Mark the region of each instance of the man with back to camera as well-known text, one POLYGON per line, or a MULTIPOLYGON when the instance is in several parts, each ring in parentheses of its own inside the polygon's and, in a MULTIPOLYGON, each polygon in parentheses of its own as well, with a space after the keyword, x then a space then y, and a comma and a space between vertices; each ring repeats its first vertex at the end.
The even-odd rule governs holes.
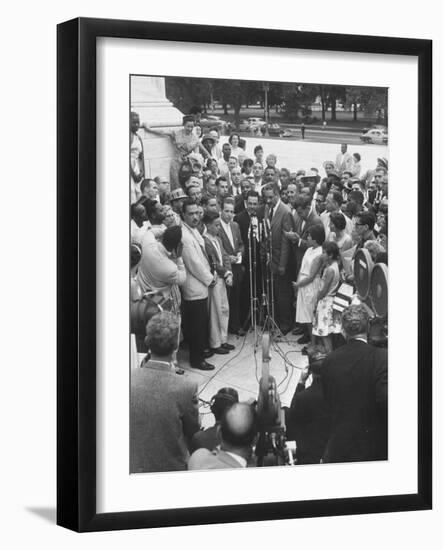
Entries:
POLYGON ((228 387, 225 388, 222 388, 215 394, 211 400, 211 411, 215 418, 215 424, 212 426, 201 431, 196 432, 192 438, 191 447, 191 453, 202 447, 211 451, 221 444, 220 427, 221 420, 225 412, 235 403, 239 401, 238 393, 235 389, 228 387))
POLYGON ((309 464, 320 463, 328 440, 330 429, 330 414, 324 398, 321 380, 321 367, 326 354, 315 353, 310 359, 309 367, 302 372, 286 416, 287 431, 286 436, 287 440, 295 439, 297 464, 309 464), (306 389, 306 382, 312 374, 312 383, 306 389))
POLYGON ((252 454, 252 445, 255 439, 257 432, 255 409, 250 405, 245 403, 234 403, 225 413, 222 418, 220 426, 220 432, 221 442, 220 447, 210 451, 204 448, 197 449, 191 456, 188 463, 188 470, 222 469, 231 468, 246 468, 252 454))
POLYGON ((184 377, 176 375, 172 362, 172 354, 177 348, 179 325, 178 317, 170 312, 162 312, 153 316, 147 324, 145 342, 151 353, 150 359, 131 371, 130 451, 130 473, 185 470, 189 455, 189 448, 192 437, 199 429, 197 384, 184 377))
POLYGON ((387 350, 367 344, 369 316, 363 305, 351 305, 342 312, 342 331, 347 342, 326 357, 321 369, 324 394, 331 416, 331 430, 323 456, 323 462, 340 462, 382 460, 387 460, 387 399, 388 391, 387 350))
POLYGON ((208 339, 208 287, 215 284, 215 279, 211 272, 206 252, 203 238, 197 229, 200 219, 198 205, 192 199, 186 199, 183 204, 183 210, 182 214, 183 220, 182 227, 183 233, 182 237, 183 247, 182 255, 187 275, 185 282, 182 286, 183 298, 183 326, 185 338, 189 347, 189 356, 191 367, 201 370, 213 370, 214 366, 204 360, 212 354, 206 353, 208 339))

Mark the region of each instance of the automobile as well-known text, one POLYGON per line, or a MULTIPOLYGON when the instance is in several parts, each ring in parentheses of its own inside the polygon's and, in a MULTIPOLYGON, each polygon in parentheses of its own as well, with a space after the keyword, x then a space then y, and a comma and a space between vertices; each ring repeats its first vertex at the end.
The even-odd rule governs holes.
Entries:
POLYGON ((284 130, 279 124, 275 123, 269 123, 268 125, 266 124, 262 125, 260 129, 262 134, 265 134, 266 130, 267 130, 268 135, 272 136, 276 136, 281 137, 284 132, 284 130))
POLYGON ((262 119, 264 118, 256 117, 250 117, 249 116, 248 121, 250 128, 255 126, 256 127, 261 127, 266 124, 265 120, 262 119))
POLYGON ((388 144, 388 133, 381 129, 372 129, 360 135, 361 141, 365 143, 384 144, 388 144))
POLYGON ((250 130, 250 125, 248 121, 246 120, 241 120, 237 128, 237 130, 242 132, 246 132, 250 130))
POLYGON ((362 130, 362 133, 365 133, 371 130, 381 130, 386 132, 387 134, 388 130, 387 126, 378 124, 375 124, 368 127, 364 127, 362 130))
POLYGON ((298 137, 300 134, 300 130, 297 128, 285 128, 282 133, 281 136, 282 137, 298 137))
POLYGON ((202 128, 204 134, 212 128, 217 128, 222 135, 228 132, 230 128, 230 123, 222 119, 218 116, 214 115, 207 115, 201 118, 199 123, 202 128))

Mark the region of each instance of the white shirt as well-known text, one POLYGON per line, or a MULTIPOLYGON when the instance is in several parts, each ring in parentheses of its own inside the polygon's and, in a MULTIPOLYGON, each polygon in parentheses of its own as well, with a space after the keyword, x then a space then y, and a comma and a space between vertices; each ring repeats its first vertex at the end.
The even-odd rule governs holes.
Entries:
POLYGON ((246 468, 247 466, 247 461, 242 457, 241 456, 231 452, 227 451, 225 451, 225 452, 238 462, 241 466, 241 467, 246 468))
POLYGON ((221 219, 220 218, 221 224, 226 234, 227 235, 233 249, 235 249, 233 236, 232 232, 231 225, 225 222, 221 219))

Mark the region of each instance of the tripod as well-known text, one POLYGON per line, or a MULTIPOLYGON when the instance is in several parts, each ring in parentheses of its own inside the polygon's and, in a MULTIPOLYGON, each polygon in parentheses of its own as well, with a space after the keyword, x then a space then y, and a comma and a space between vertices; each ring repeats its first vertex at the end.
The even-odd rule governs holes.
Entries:
POLYGON ((271 228, 269 220, 265 219, 260 222, 252 217, 248 231, 249 251, 249 290, 250 310, 247 318, 243 326, 244 329, 250 321, 252 330, 254 334, 254 347, 255 351, 259 347, 264 332, 269 332, 272 340, 272 336, 277 336, 281 339, 285 339, 275 319, 274 275, 273 270, 273 249, 271 228), (261 296, 257 296, 257 272, 258 262, 260 262, 261 282, 261 296))

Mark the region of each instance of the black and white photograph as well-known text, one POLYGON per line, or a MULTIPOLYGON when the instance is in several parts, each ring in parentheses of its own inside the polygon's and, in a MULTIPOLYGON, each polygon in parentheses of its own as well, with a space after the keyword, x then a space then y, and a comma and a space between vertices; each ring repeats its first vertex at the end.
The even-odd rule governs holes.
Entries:
POLYGON ((129 78, 129 167, 128 203, 130 214, 130 323, 129 470, 131 474, 201 470, 315 465, 388 460, 388 276, 389 88, 347 84, 262 81, 131 74, 129 78))

